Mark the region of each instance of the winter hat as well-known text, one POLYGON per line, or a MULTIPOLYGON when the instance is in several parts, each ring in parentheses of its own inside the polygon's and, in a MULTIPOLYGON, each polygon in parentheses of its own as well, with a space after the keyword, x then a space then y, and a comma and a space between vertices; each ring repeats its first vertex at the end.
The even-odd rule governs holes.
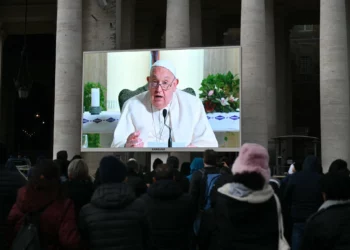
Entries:
POLYGON ((267 150, 263 146, 256 144, 251 143, 247 143, 242 146, 240 150, 239 155, 236 159, 232 167, 232 174, 240 174, 245 172, 252 173, 257 173, 261 174, 264 178, 266 183, 268 183, 270 179, 271 175, 269 165, 269 156, 267 150))
POLYGON ((101 183, 120 183, 124 181, 127 175, 127 169, 125 164, 114 156, 107 156, 103 157, 100 163, 99 171, 99 175, 101 183))

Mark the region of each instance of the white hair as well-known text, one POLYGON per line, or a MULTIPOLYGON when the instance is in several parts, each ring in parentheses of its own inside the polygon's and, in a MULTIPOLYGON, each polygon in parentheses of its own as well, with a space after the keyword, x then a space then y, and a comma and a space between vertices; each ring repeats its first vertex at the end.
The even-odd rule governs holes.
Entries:
POLYGON ((89 174, 89 170, 87 165, 85 161, 81 159, 75 159, 69 164, 68 169, 68 175, 70 179, 84 179, 88 178, 89 174))

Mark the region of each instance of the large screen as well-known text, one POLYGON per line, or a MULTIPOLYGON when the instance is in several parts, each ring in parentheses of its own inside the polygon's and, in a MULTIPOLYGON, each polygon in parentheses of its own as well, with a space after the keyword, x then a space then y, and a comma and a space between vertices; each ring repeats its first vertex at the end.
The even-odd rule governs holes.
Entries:
POLYGON ((241 143, 240 129, 241 125, 240 93, 241 73, 241 47, 212 47, 206 48, 112 51, 102 52, 85 52, 83 58, 83 70, 82 151, 202 151, 209 148, 214 148, 218 151, 238 151, 241 143))

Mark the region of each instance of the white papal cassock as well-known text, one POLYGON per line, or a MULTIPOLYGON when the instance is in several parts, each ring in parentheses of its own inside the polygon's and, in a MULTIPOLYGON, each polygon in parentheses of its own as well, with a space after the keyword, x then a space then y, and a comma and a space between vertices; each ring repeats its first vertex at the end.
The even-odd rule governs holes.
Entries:
MULTIPOLYGON (((214 133, 209 123, 202 103, 200 99, 181 90, 175 90, 171 103, 166 107, 168 115, 166 118, 166 124, 172 128, 172 138, 173 142, 177 142, 187 146, 191 144, 197 147, 218 147, 218 143, 214 133)), ((120 118, 114 133, 114 138, 111 147, 124 147, 128 137, 132 132, 140 131, 140 138, 143 140, 145 148, 151 142, 167 142, 169 137, 169 130, 164 124, 163 109, 159 110, 151 104, 150 92, 148 91, 131 98, 124 104, 120 118)))

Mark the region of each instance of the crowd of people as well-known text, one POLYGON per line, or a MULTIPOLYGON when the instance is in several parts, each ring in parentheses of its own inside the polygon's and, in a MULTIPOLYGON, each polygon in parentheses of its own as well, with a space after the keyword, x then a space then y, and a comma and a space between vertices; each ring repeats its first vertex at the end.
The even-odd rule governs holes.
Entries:
POLYGON ((350 249, 350 173, 345 161, 338 159, 331 164, 328 173, 322 173, 322 168, 317 157, 309 155, 302 164, 295 164, 284 179, 278 180, 271 177, 268 152, 263 146, 248 143, 242 146, 238 156, 232 164, 226 157, 220 158, 215 150, 206 150, 201 158, 196 158, 191 162, 180 164, 178 157, 170 156, 165 163, 158 159, 153 162, 152 171, 148 173, 141 172, 137 160, 132 158, 124 162, 112 155, 102 158, 93 179, 91 177, 87 163, 77 155, 70 162, 66 151, 58 152, 56 160, 40 158, 30 171, 26 180, 14 166, 8 165, 0 168, 0 249, 27 249, 28 245, 41 247, 31 249, 96 249, 169 250, 182 249, 195 250, 256 249, 277 250, 290 245, 292 250, 350 249))

